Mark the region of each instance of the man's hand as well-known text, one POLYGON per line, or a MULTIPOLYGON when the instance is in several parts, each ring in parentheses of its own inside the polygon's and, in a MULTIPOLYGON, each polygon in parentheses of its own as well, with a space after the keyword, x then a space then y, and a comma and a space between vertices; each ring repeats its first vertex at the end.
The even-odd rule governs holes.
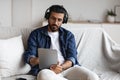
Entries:
POLYGON ((62 71, 67 69, 71 67, 72 66, 72 62, 69 60, 66 61, 62 64, 60 66, 59 62, 56 64, 54 64, 50 66, 50 70, 54 71, 56 74, 63 72, 62 71))
POLYGON ((60 66, 59 62, 58 64, 54 64, 50 66, 50 70, 54 71, 56 74, 63 72, 62 71, 62 66, 60 66))
POLYGON ((33 67, 34 66, 39 64, 39 58, 35 57, 31 57, 30 59, 30 63, 33 67))

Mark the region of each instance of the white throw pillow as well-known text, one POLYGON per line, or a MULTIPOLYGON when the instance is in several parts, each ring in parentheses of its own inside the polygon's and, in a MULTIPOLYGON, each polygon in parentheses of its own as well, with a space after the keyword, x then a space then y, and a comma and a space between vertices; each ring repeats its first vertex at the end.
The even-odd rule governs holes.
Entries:
POLYGON ((23 74, 29 73, 27 72, 30 70, 30 66, 28 64, 24 63, 23 57, 24 49, 23 43, 22 41, 22 37, 21 35, 19 36, 8 39, 0 39, 0 76, 2 77, 6 77, 14 75, 23 74))

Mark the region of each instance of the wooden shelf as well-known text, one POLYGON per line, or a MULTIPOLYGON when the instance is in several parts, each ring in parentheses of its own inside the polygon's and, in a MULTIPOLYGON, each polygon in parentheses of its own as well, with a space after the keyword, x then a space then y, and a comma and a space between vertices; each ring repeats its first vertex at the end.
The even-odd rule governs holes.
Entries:
POLYGON ((78 24, 76 23, 85 24, 120 24, 120 22, 112 22, 114 23, 110 22, 96 22, 84 21, 68 21, 68 23, 73 23, 78 24))

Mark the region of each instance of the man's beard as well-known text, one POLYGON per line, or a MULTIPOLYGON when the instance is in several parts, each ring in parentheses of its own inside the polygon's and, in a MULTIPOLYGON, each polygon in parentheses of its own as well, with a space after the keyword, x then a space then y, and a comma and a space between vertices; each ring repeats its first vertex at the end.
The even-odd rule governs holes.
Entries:
POLYGON ((56 25, 52 25, 50 26, 49 27, 52 32, 58 31, 59 27, 56 25))

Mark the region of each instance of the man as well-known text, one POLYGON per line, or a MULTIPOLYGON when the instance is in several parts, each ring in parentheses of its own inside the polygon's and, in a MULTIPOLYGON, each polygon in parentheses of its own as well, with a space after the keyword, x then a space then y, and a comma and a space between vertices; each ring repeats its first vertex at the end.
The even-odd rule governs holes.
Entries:
MULTIPOLYGON (((90 72, 89 70, 81 68, 80 66, 74 67, 74 65, 79 65, 78 61, 77 60, 77 53, 75 41, 74 36, 71 32, 61 27, 62 23, 67 23, 68 18, 68 14, 64 7, 59 5, 53 5, 47 9, 45 13, 45 17, 48 21, 48 25, 45 26, 37 29, 31 32, 31 33, 28 40, 28 48, 24 55, 25 59, 26 62, 31 65, 31 72, 32 74, 37 76, 38 75, 37 79, 40 80, 65 80, 73 78, 80 79, 81 72, 86 74, 90 72), (41 62, 39 62, 37 50, 39 48, 48 48, 55 49, 57 50, 58 58, 58 64, 51 65, 49 69, 42 69, 44 70, 39 69, 39 65, 37 65, 41 62), (71 73, 73 77, 69 76, 68 73, 70 74, 71 73), (64 76, 62 77, 57 75, 59 75, 60 74, 64 76), (77 74, 80 77, 76 77, 77 74), (76 74, 73 73, 76 72, 76 74), (62 78, 65 77, 67 78, 62 78)), ((97 80, 96 77, 97 76, 93 73, 94 76, 92 76, 91 80, 97 80)), ((85 78, 87 79, 89 77, 90 79, 90 76, 89 76, 85 78)))

